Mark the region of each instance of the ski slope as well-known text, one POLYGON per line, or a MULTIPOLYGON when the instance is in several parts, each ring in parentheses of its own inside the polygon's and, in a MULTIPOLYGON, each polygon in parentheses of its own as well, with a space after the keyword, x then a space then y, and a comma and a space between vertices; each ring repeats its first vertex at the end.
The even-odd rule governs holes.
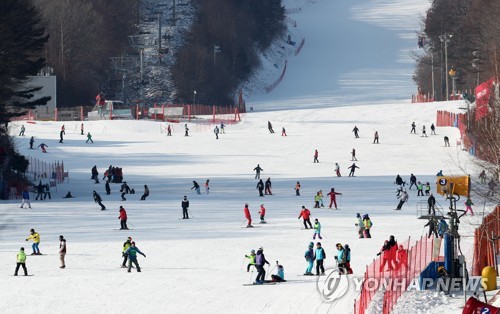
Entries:
MULTIPOLYGON (((172 138, 160 133, 161 123, 146 121, 85 121, 85 130, 93 134, 94 144, 85 144, 86 137, 79 134, 80 122, 67 122, 64 144, 57 143, 62 122, 39 122, 26 126, 26 137, 16 139, 20 152, 48 161, 63 160, 71 181, 60 185, 50 201, 32 201, 32 209, 19 209, 19 200, 0 203, 0 213, 7 228, 0 230, 0 312, 53 313, 256 313, 350 313, 357 293, 352 289, 333 303, 323 303, 314 277, 301 277, 306 267, 303 255, 312 237, 312 231, 302 229, 297 217, 303 204, 322 222, 323 246, 327 254, 326 268, 334 267, 334 247, 337 242, 350 244, 354 276, 362 276, 364 268, 376 255, 385 240, 392 234, 400 241, 423 234, 425 221, 416 219, 416 192, 411 192, 409 201, 399 213, 394 211, 396 204, 394 177, 399 173, 406 181, 413 172, 420 181, 434 182, 435 172, 461 173, 459 167, 467 167, 468 156, 453 144, 460 136, 455 128, 437 128, 438 135, 426 137, 409 133, 411 122, 416 121, 418 130, 434 122, 436 110, 459 110, 460 102, 412 104, 394 99, 409 98, 411 67, 378 62, 381 57, 395 61, 408 44, 407 32, 359 16, 360 11, 375 17, 380 1, 361 1, 352 5, 345 1, 289 1, 293 5, 304 4, 302 15, 295 15, 308 39, 302 54, 290 62, 290 72, 274 93, 255 97, 256 111, 245 115, 241 123, 228 126, 216 141, 210 124, 190 123, 191 136, 184 138, 182 125, 175 125, 172 138), (355 29, 368 22, 357 36, 389 36, 387 42, 396 44, 368 54, 363 38, 340 58, 327 58, 328 53, 316 55, 321 36, 330 36, 321 23, 311 24, 313 19, 330 20, 343 28, 340 18, 355 29), (252 281, 256 274, 246 272, 244 255, 261 246, 271 266, 277 261, 284 265, 287 283, 271 286, 242 286, 252 281), (365 88, 344 94, 341 83, 346 76, 378 64, 376 71, 385 69, 396 76, 387 75, 400 97, 386 91, 378 97, 365 88), (103 182, 94 185, 89 171, 96 164, 101 176, 109 165, 122 167, 125 180, 138 194, 128 196, 125 202, 120 201, 119 184, 112 184, 110 197, 105 195, 103 182), (30 244, 24 241, 32 227, 40 233, 42 256, 27 256, 27 267, 33 277, 13 277, 16 253, 21 245, 30 253, 30 244), (130 235, 147 257, 138 256, 143 272, 130 274, 120 268, 122 244, 130 235), (340 211, 312 208, 314 194, 321 188, 325 194, 333 187, 343 195, 338 200, 340 211), (373 222, 372 239, 358 239, 354 224, 357 212, 370 214, 373 222), (274 196, 259 197, 252 169, 259 163, 264 170, 261 177, 272 179, 274 196), (68 240, 67 269, 59 270, 58 237, 61 233, 68 240), (130 231, 119 231, 118 209, 121 204, 128 210, 130 231), (356 147, 359 169, 354 178, 347 177, 351 149, 356 147), (193 179, 201 185, 210 178, 210 195, 196 195, 191 189, 193 179), (192 220, 180 220, 183 195, 190 197, 192 220), (243 206, 249 204, 256 229, 244 228, 243 206), (29 136, 35 136, 35 146, 43 142, 49 146, 47 154, 28 149, 29 136), (93 189, 100 193, 107 210, 102 212, 92 198, 93 189), (267 225, 257 224, 259 204, 265 204, 267 225), (145 183, 152 192, 146 201, 139 201, 145 183), (297 180, 302 184, 301 197, 294 196, 293 188, 297 180), (339 162, 343 178, 334 177, 334 162, 339 162), (372 60, 366 64, 358 63, 357 53, 372 60), (452 148, 443 147, 444 135, 450 137, 452 148), (268 134, 267 121, 272 121, 276 134, 268 134), (374 131, 379 131, 380 144, 372 144, 374 131), (313 164, 314 149, 319 151, 320 164, 313 164), (361 131, 357 140, 351 131, 356 124, 361 131), (281 137, 281 127, 286 127, 288 137, 281 137), (76 198, 63 199, 69 190, 76 198)), ((386 10, 387 20, 401 18, 396 11, 386 10)), ((13 123, 12 134, 16 136, 21 123, 13 123)), ((462 243, 465 254, 471 256, 466 243, 462 243)), ((428 1, 413 1, 419 8, 428 1)), ((456 308, 449 306, 445 309, 452 314, 456 308)), ((365 86, 375 84, 373 78, 365 86)))

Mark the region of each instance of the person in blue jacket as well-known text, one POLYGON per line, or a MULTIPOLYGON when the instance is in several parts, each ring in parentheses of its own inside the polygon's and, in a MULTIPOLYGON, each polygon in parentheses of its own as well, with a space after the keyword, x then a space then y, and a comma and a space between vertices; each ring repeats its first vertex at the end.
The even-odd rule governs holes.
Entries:
POLYGON ((321 238, 322 240, 321 233, 321 225, 318 220, 316 217, 314 227, 314 231, 313 240, 317 238, 315 237, 318 236, 320 240, 321 238))
POLYGON ((29 208, 31 208, 31 205, 29 199, 29 192, 26 188, 22 193, 22 203, 20 207, 20 208, 24 208, 24 205, 25 203, 28 204, 29 208))
POLYGON ((314 266, 314 243, 312 242, 310 242, 307 250, 306 251, 304 256, 308 264, 306 270, 307 271, 303 274, 307 276, 311 276, 313 275, 312 270, 314 266))
POLYGON ((131 272, 132 264, 132 263, 136 265, 135 266, 137 270, 137 272, 141 272, 141 270, 137 260, 137 252, 145 257, 147 256, 142 252, 140 251, 138 247, 135 246, 135 242, 131 242, 131 246, 125 251, 125 254, 128 255, 129 260, 128 265, 128 272, 131 272))
POLYGON ((440 238, 443 238, 444 235, 448 229, 448 225, 445 220, 444 218, 441 218, 438 224, 438 234, 440 238))
POLYGON ((317 242, 316 247, 314 258, 316 261, 316 276, 319 276, 320 274, 320 269, 321 271, 321 275, 324 275, 325 271, 323 264, 323 263, 326 258, 326 253, 322 247, 320 242, 317 242))
POLYGON ((337 254, 335 257, 336 262, 337 260, 337 265, 339 270, 339 274, 345 274, 346 272, 347 255, 345 250, 341 243, 337 243, 336 246, 337 250, 337 254))
POLYGON ((277 267, 276 274, 271 275, 272 282, 286 282, 284 272, 284 268, 282 265, 281 266, 277 260, 276 262, 276 269, 277 267))

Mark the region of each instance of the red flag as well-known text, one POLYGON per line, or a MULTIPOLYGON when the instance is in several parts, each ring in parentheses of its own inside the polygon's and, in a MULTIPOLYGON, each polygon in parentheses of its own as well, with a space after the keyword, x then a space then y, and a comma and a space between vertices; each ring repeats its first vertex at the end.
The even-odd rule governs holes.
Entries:
POLYGON ((490 100, 491 92, 491 90, 493 86, 494 79, 490 79, 476 87, 476 121, 481 119, 487 115, 488 113, 488 104, 490 100))

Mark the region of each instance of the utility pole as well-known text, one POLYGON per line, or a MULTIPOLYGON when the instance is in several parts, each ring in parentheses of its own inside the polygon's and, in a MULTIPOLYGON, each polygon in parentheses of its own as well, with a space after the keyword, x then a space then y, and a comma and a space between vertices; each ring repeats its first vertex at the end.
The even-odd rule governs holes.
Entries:
POLYGON ((172 7, 172 26, 175 26, 176 24, 176 0, 173 0, 172 7))
POLYGON ((435 100, 435 85, 434 66, 434 47, 431 45, 430 45, 427 50, 431 57, 431 73, 432 91, 432 99, 435 100))
POLYGON ((448 75, 448 58, 447 49, 448 45, 451 40, 452 35, 448 34, 445 33, 444 35, 440 35, 439 37, 441 42, 445 43, 444 44, 445 50, 445 67, 446 87, 446 99, 448 102, 449 98, 449 94, 448 75))
POLYGON ((159 11, 158 16, 158 51, 160 54, 162 46, 161 45, 162 38, 161 37, 161 26, 162 28, 161 21, 161 17, 162 15, 159 11))

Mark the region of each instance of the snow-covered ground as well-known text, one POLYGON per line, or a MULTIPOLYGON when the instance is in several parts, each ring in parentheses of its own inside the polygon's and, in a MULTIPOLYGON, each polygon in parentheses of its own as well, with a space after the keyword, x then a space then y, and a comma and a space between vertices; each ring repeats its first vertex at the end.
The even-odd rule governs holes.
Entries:
MULTIPOLYGON (((460 136, 456 128, 437 128, 437 136, 423 137, 409 133, 411 122, 416 121, 419 130, 435 121, 436 110, 459 110, 460 102, 418 104, 395 102, 395 98, 407 98, 412 87, 410 64, 394 68, 389 63, 397 60, 407 42, 400 29, 360 23, 360 7, 375 14, 380 1, 360 1, 355 5, 345 1, 289 1, 293 4, 305 3, 301 13, 294 15, 307 38, 303 52, 292 61, 285 80, 272 94, 260 96, 255 112, 246 114, 240 124, 232 125, 216 141, 211 126, 190 124, 191 136, 184 138, 182 125, 175 125, 172 138, 160 132, 160 124, 148 121, 85 121, 85 129, 93 134, 95 144, 85 144, 85 137, 79 134, 79 122, 67 122, 64 144, 57 143, 61 122, 39 122, 27 125, 26 136, 17 140, 21 153, 48 161, 62 160, 70 174, 70 183, 60 184, 51 201, 32 201, 32 209, 20 209, 18 201, 1 202, 0 211, 7 229, 0 229, 0 268, 3 274, 0 283, 0 312, 55 313, 127 313, 131 312, 204 313, 350 313, 358 292, 351 288, 344 297, 332 303, 323 303, 316 286, 316 278, 300 277, 306 267, 303 254, 312 238, 312 232, 301 229, 297 217, 303 204, 322 222, 323 245, 327 254, 326 267, 333 268, 336 242, 351 245, 354 276, 362 276, 364 268, 376 255, 384 241, 392 234, 400 241, 423 234, 425 221, 416 219, 416 205, 419 200, 414 191, 401 212, 394 212, 396 204, 394 177, 399 173, 406 181, 412 172, 422 181, 434 182, 436 172, 441 169, 447 174, 460 174, 469 157, 458 147, 444 148, 443 136, 448 135, 452 143, 460 136), (277 261, 284 265, 287 283, 273 286, 242 286, 252 281, 256 274, 246 272, 244 255, 261 246, 271 264, 277 261), (370 68, 386 73, 403 73, 395 76, 382 74, 377 80, 388 79, 401 97, 387 91, 374 98, 370 88, 355 89, 340 102, 336 94, 343 79, 353 72, 365 73, 370 68), (90 179, 90 167, 97 165, 101 176, 109 164, 123 168, 125 179, 138 193, 120 202, 119 185, 112 184, 112 194, 106 197, 103 183, 95 184, 90 179), (41 234, 43 256, 28 257, 27 264, 32 277, 13 277, 16 251, 23 245, 30 253, 30 244, 24 241, 33 227, 41 234), (129 273, 120 268, 122 243, 131 235, 147 258, 138 257, 143 273, 129 273), (321 189, 326 193, 332 187, 343 194, 338 200, 341 210, 313 209, 313 195, 321 189), (373 222, 372 239, 358 239, 354 223, 357 212, 370 214, 373 222), (263 179, 272 178, 274 196, 258 197, 252 168, 261 164, 263 179), (347 42, 331 40, 329 29, 337 32, 347 41, 351 31, 358 30, 356 40, 335 59, 328 55, 347 42), (68 241, 67 269, 58 269, 58 237, 61 233, 68 241), (131 231, 119 231, 118 208, 121 204, 127 209, 131 231), (351 149, 356 147, 359 169, 355 178, 347 177, 351 149), (190 190, 193 179, 202 184, 210 178, 210 195, 197 195, 190 190), (183 195, 190 197, 192 220, 179 220, 183 195), (257 229, 244 228, 243 204, 248 202, 257 229), (29 136, 35 136, 36 144, 45 143, 49 146, 47 154, 27 149, 29 136), (107 210, 102 212, 92 199, 93 189, 100 193, 107 210), (268 224, 258 225, 259 204, 265 204, 268 224), (139 201, 144 183, 150 186, 151 194, 146 201, 139 201), (293 188, 297 180, 302 184, 301 197, 294 196, 293 188), (343 178, 334 177, 334 163, 340 163, 343 178), (351 131, 357 124, 361 138, 355 140, 351 131), (372 144, 374 131, 380 133, 380 144, 372 144), (276 134, 268 134, 267 121, 272 121, 276 134), (313 151, 319 150, 319 164, 313 164, 313 151), (385 38, 396 46, 378 45, 385 38), (75 199, 62 199, 70 190, 75 199), (288 137, 281 136, 281 127, 286 127, 288 137), (319 51, 322 45, 329 45, 327 50, 319 51)), ((445 304, 442 312, 457 313, 458 306, 438 302, 442 297, 438 295, 429 305, 445 304)), ((470 232, 475 219, 462 220, 461 229, 470 232)), ((470 237, 462 240, 462 250, 470 258, 470 237)), ((12 133, 17 134, 20 122, 12 125, 12 133)), ((419 8, 428 2, 415 0, 419 8)), ((397 13, 386 18, 398 19, 397 13)))

